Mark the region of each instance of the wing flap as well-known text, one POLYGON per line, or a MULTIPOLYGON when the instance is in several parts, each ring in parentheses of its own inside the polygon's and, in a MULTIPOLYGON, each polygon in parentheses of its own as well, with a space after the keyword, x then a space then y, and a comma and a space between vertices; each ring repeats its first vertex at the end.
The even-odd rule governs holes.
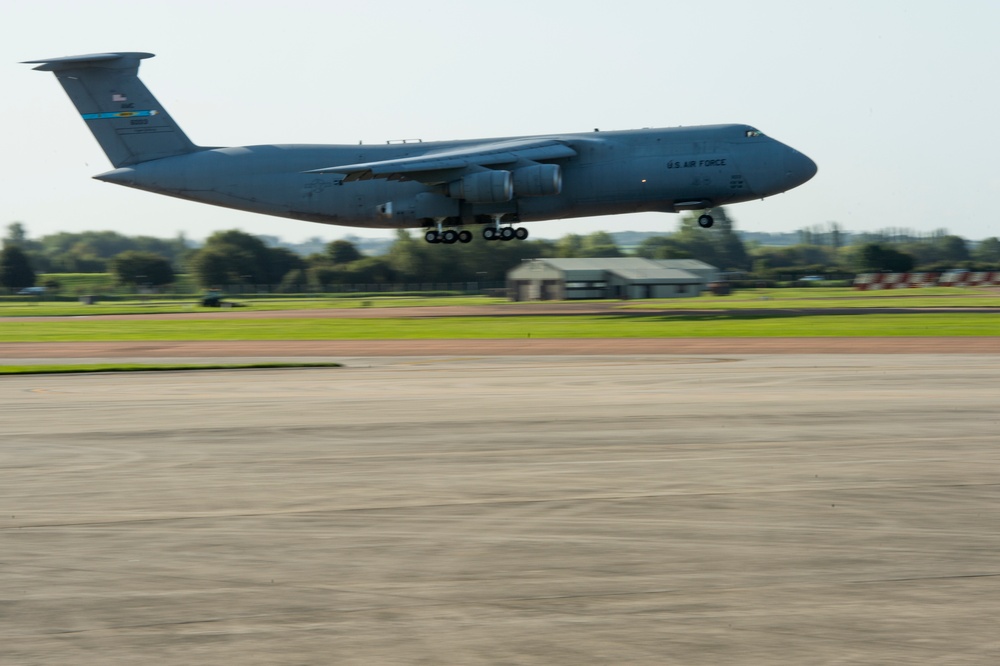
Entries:
POLYGON ((536 161, 569 158, 577 154, 573 148, 562 142, 554 139, 542 140, 515 140, 473 145, 411 157, 327 167, 305 172, 320 174, 332 173, 345 175, 345 181, 366 180, 377 178, 386 178, 392 180, 416 180, 427 183, 443 182, 459 175, 471 167, 482 167, 512 164, 521 161, 536 161))

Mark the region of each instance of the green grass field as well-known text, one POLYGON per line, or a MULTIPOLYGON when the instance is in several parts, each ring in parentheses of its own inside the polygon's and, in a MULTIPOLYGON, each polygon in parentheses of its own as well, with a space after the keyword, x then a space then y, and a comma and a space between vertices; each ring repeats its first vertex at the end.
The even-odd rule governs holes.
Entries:
POLYGON ((513 315, 524 305, 479 296, 420 298, 387 296, 367 298, 270 298, 248 301, 251 311, 274 311, 275 318, 244 319, 226 316, 235 310, 198 308, 211 316, 195 320, 106 320, 98 315, 107 314, 191 312, 195 309, 190 301, 143 301, 87 306, 72 303, 0 304, 0 315, 10 317, 0 322, 0 342, 248 340, 477 339, 562 338, 776 337, 995 336, 1000 335, 1000 314, 986 312, 867 313, 874 307, 910 308, 1000 307, 1000 296, 991 290, 944 288, 879 292, 862 292, 840 288, 741 290, 730 296, 616 302, 617 313, 601 315, 352 319, 322 318, 283 319, 280 312, 295 309, 423 307, 430 306, 500 304, 513 315), (720 312, 660 315, 634 312, 636 308, 674 310, 712 309, 720 312), (816 314, 815 309, 850 308, 855 314, 816 314), (17 319, 24 316, 86 315, 78 318, 17 319), (809 313, 795 313, 795 309, 808 309, 809 313))
POLYGON ((243 340, 471 339, 566 338, 770 337, 885 336, 1000 336, 1000 314, 990 313, 863 314, 841 315, 742 314, 734 312, 711 315, 608 315, 357 319, 245 319, 104 321, 97 319, 5 322, 0 327, 0 342, 243 340))
MULTIPOLYGON (((924 308, 973 307, 1000 307, 1000 293, 995 290, 968 288, 937 288, 867 292, 861 292, 846 288, 813 288, 739 290, 724 298, 707 295, 694 298, 659 299, 616 302, 616 307, 624 310, 652 308, 686 310, 708 309, 725 310, 835 307, 840 308, 917 307, 924 308)), ((414 307, 501 304, 515 309, 524 304, 483 296, 463 296, 419 297, 386 295, 369 297, 257 297, 251 298, 229 297, 225 299, 255 311, 275 311, 321 309, 414 307)), ((99 302, 93 305, 82 305, 76 302, 37 301, 26 297, 14 300, 0 301, 0 317, 53 316, 96 316, 112 314, 133 314, 201 312, 223 315, 229 310, 196 307, 194 297, 184 298, 171 297, 99 302)))
MULTIPOLYGON (((82 305, 76 302, 58 302, 36 301, 27 297, 14 301, 0 302, 0 317, 79 316, 95 316, 115 314, 149 314, 153 313, 170 314, 192 312, 223 314, 230 311, 225 308, 206 308, 196 305, 196 297, 180 298, 172 297, 99 302, 93 305, 82 305)), ((424 298, 388 295, 375 297, 325 297, 289 298, 273 297, 257 298, 225 297, 225 301, 239 304, 240 308, 258 311, 275 311, 319 309, 415 307, 458 305, 475 305, 507 303, 507 300, 481 296, 460 296, 424 298)))
POLYGON ((994 289, 937 287, 921 289, 873 291, 858 291, 848 288, 805 288, 740 290, 723 297, 707 296, 679 299, 654 299, 632 302, 621 307, 628 309, 646 309, 652 307, 668 309, 725 309, 816 308, 824 307, 837 308, 875 308, 892 307, 913 308, 1000 307, 1000 291, 994 289))

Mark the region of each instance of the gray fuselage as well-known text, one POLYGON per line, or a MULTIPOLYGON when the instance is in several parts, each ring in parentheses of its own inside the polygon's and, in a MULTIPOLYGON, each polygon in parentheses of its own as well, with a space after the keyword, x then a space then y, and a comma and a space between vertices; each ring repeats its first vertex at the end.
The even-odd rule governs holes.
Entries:
POLYGON ((358 227, 399 228, 428 226, 445 217, 457 225, 499 219, 522 222, 652 211, 669 212, 698 209, 762 198, 786 191, 811 179, 817 166, 804 154, 745 125, 723 125, 570 134, 502 139, 374 145, 271 145, 200 149, 195 152, 138 163, 95 176, 100 180, 213 205, 321 223, 358 227), (455 202, 456 215, 436 214, 425 206, 428 199, 447 199, 445 185, 381 178, 351 181, 341 174, 307 172, 331 165, 417 158, 487 144, 521 140, 553 140, 572 148, 576 155, 544 161, 561 166, 560 192, 546 196, 514 196, 508 201, 489 203, 455 202))

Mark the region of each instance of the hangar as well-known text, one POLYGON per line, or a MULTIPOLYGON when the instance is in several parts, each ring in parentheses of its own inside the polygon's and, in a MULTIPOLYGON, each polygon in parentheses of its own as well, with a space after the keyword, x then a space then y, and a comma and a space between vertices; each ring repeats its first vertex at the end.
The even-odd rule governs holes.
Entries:
POLYGON ((709 284, 718 280, 719 269, 697 260, 656 260, 635 257, 536 259, 526 261, 507 272, 507 290, 510 299, 515 301, 616 298, 629 299, 681 297, 697 297, 709 284))

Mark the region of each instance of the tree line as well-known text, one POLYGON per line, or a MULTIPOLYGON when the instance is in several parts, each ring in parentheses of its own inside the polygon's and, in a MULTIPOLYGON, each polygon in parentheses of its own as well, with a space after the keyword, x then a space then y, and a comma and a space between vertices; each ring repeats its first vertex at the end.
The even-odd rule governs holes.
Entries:
POLYGON ((655 259, 693 258, 751 279, 792 280, 811 274, 844 276, 861 272, 966 269, 975 270, 1000 270, 1000 240, 993 236, 973 246, 966 240, 940 229, 925 235, 898 229, 850 235, 834 224, 800 230, 797 245, 775 247, 752 241, 745 242, 724 208, 714 210, 716 226, 709 230, 699 228, 694 214, 683 215, 673 233, 647 237, 634 247, 620 248, 610 233, 568 234, 560 239, 442 245, 425 243, 421 234, 400 229, 385 255, 365 256, 350 240, 331 241, 320 251, 305 257, 239 230, 217 231, 199 247, 195 247, 181 235, 173 239, 123 235, 110 231, 54 234, 37 239, 30 238, 21 222, 8 225, 0 258, 0 286, 15 289, 46 282, 45 273, 111 273, 120 285, 155 287, 172 284, 180 272, 192 275, 201 287, 263 286, 282 292, 325 291, 339 285, 424 283, 501 282, 509 270, 526 259, 549 258, 640 256, 655 259))

